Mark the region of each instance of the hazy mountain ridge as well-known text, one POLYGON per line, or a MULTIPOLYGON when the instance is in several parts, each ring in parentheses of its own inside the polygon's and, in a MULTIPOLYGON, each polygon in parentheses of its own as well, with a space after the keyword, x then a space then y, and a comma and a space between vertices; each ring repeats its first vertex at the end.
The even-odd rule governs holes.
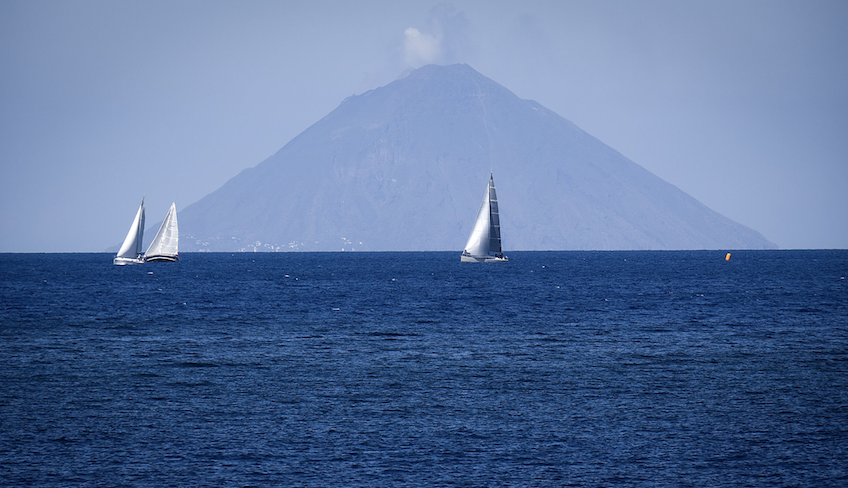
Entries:
POLYGON ((727 219, 618 153, 564 118, 533 101, 519 99, 513 93, 465 65, 429 66, 418 69, 383 87, 350 98, 257 166, 243 171, 220 188, 180 212, 181 251, 294 250, 461 250, 469 233, 489 174, 492 170, 499 195, 504 250, 579 249, 727 249, 776 247, 755 231, 727 219))

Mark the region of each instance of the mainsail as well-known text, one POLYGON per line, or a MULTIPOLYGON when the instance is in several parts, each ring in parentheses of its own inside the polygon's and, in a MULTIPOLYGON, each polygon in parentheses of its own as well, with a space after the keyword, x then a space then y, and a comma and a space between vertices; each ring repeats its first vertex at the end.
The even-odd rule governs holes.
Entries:
POLYGON ((113 261, 115 265, 134 264, 143 263, 142 247, 143 233, 144 229, 145 213, 144 201, 142 201, 128 233, 121 247, 113 261))
POLYGON ((490 179, 473 228, 461 257, 461 262, 492 262, 509 260, 502 254, 500 227, 497 197, 492 173, 490 179))
POLYGON ((175 203, 172 204, 159 230, 145 253, 145 261, 178 261, 178 227, 175 203))

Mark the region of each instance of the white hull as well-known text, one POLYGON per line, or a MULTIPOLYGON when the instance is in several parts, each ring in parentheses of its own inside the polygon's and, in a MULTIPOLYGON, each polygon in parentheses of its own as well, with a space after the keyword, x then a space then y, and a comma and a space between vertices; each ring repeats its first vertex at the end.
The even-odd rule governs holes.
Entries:
POLYGON ((136 258, 118 257, 113 258, 113 265, 117 265, 143 264, 145 262, 143 258, 136 258))
POLYGON ((479 256, 461 255, 461 262, 466 263, 487 263, 504 262, 508 262, 508 257, 483 256, 479 256))

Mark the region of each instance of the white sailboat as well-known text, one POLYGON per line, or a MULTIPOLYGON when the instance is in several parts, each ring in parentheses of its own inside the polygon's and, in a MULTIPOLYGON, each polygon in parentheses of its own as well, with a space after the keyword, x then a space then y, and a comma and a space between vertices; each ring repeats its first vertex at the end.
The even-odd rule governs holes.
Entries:
POLYGON ((482 262, 504 262, 509 260, 502 252, 498 207, 496 192, 492 174, 490 172, 490 179, 472 231, 461 255, 461 262, 477 263, 482 262))
POLYGON ((179 262, 178 249, 178 227, 175 203, 172 204, 159 230, 147 250, 144 256, 145 261, 164 261, 179 262))
POLYGON ((128 233, 121 247, 113 261, 114 265, 140 264, 144 262, 144 256, 142 253, 142 244, 144 228, 145 214, 143 199, 128 233))

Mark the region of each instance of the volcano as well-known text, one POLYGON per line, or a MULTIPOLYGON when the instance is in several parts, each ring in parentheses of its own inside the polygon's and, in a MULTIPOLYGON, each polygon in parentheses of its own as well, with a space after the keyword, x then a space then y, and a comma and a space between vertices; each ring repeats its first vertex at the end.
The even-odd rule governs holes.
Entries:
POLYGON ((413 71, 387 85, 346 99, 335 109, 258 165, 243 171, 216 190, 180 212, 180 251, 461 251, 472 227, 491 172, 498 187, 503 250, 612 250, 763 249, 776 247, 760 234, 713 211, 673 185, 667 183, 554 112, 533 101, 523 99, 466 65, 428 65, 413 71))

